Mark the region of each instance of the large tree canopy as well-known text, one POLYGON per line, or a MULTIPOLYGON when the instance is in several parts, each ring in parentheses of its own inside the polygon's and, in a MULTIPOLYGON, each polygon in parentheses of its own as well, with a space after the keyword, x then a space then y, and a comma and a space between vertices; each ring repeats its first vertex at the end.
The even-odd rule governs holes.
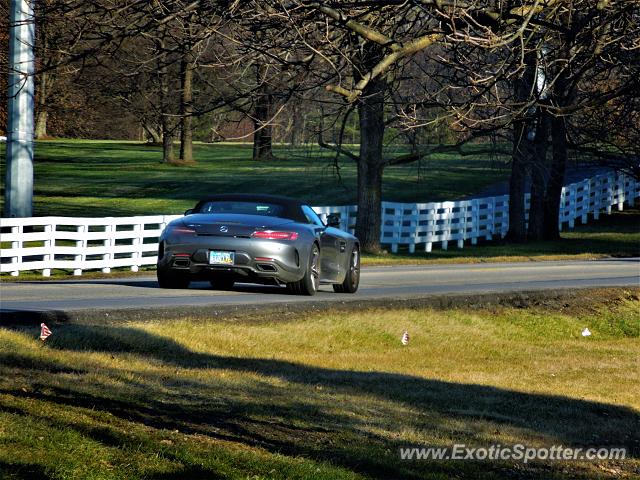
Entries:
MULTIPOLYGON (((358 173, 358 212, 356 229, 365 250, 378 252, 383 176, 387 166, 414 161, 439 150, 459 150, 462 143, 489 135, 512 146, 512 172, 510 184, 510 238, 516 241, 558 237, 557 212, 569 151, 638 174, 638 136, 640 24, 639 2, 615 0, 397 0, 326 2, 273 0, 240 2, 205 0, 90 0, 43 0, 38 7, 42 43, 38 45, 39 107, 44 132, 50 108, 73 104, 61 117, 69 121, 88 99, 103 98, 104 109, 120 109, 126 122, 138 122, 145 135, 163 144, 165 161, 174 161, 173 138, 181 139, 180 159, 190 161, 193 129, 207 128, 211 137, 220 137, 216 117, 244 120, 247 131, 233 138, 254 137, 254 160, 272 157, 271 143, 277 126, 287 125, 291 141, 299 141, 300 117, 314 111, 312 136, 319 145, 334 152, 336 169, 341 161, 355 162, 358 173), (391 129, 405 147, 401 154, 384 151, 386 133, 391 129), (359 136, 357 151, 342 144, 348 124, 359 136), (525 223, 524 194, 530 183, 532 198, 529 226, 525 223), (432 131, 446 132, 438 135, 420 135, 432 131)), ((84 118, 96 118, 100 109, 95 102, 84 118)))

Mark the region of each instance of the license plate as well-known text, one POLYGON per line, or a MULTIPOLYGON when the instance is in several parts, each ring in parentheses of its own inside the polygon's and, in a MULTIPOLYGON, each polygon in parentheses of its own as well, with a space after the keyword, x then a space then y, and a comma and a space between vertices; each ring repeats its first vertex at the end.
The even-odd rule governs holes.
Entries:
POLYGON ((213 250, 209 252, 209 264, 226 265, 234 265, 234 252, 230 251, 217 251, 213 250))

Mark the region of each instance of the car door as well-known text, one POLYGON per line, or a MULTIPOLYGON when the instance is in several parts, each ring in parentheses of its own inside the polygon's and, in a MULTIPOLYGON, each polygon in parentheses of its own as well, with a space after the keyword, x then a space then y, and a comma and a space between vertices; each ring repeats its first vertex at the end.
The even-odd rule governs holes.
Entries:
POLYGON ((308 206, 304 205, 302 209, 307 220, 313 227, 320 244, 321 256, 321 282, 335 282, 340 274, 340 263, 338 260, 339 238, 335 235, 335 229, 326 227, 314 211, 308 206))

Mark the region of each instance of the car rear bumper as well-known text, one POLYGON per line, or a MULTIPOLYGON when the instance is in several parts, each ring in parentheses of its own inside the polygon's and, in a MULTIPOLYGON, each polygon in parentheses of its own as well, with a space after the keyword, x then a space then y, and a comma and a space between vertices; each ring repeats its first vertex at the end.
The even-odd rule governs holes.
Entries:
POLYGON ((235 277, 237 281, 278 282, 286 283, 300 280, 305 273, 302 259, 307 257, 304 252, 299 251, 296 244, 266 240, 218 237, 196 237, 195 241, 190 240, 189 243, 164 243, 163 255, 158 261, 158 267, 178 270, 195 276, 206 277, 217 275, 230 275, 235 277), (209 254, 210 250, 230 251, 234 252, 234 265, 218 265, 209 263, 209 254))

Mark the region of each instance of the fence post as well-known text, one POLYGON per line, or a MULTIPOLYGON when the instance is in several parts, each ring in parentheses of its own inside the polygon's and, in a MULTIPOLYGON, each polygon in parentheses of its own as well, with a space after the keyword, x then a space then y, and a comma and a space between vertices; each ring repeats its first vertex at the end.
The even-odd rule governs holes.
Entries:
POLYGON ((340 228, 345 231, 349 231, 349 225, 350 219, 349 206, 342 206, 341 205, 339 215, 340 213, 340 228))
POLYGON ((443 226, 444 227, 443 232, 443 236, 444 238, 441 243, 441 247, 444 251, 448 249, 448 242, 451 235, 451 217, 452 211, 451 207, 445 207, 444 205, 449 202, 444 202, 440 205, 442 205, 444 221, 443 226))
POLYGON ((601 204, 602 190, 603 186, 602 184, 604 177, 602 176, 597 176, 593 179, 594 181, 594 187, 593 192, 594 190, 593 201, 593 210, 594 220, 598 220, 600 215, 601 204))
MULTIPOLYGON (((415 253, 415 250, 417 238, 417 232, 419 224, 419 211, 418 207, 416 203, 412 204, 403 204, 402 206, 404 215, 404 209, 407 207, 411 209, 410 221, 409 230, 410 228, 409 253, 415 253)), ((404 228, 404 224, 401 224, 401 233, 404 228)))
MULTIPOLYGON (((393 209, 394 213, 392 221, 392 243, 391 247, 392 249, 392 253, 397 253, 398 249, 398 243, 402 226, 403 218, 403 210, 400 210, 400 215, 397 215, 398 211, 394 205, 393 209)), ((385 217, 387 216, 386 209, 383 205, 383 226, 386 222, 385 217)))
POLYGON ((591 188, 591 183, 590 179, 583 180, 583 199, 581 211, 581 224, 585 225, 588 221, 588 215, 590 203, 591 188))
MULTIPOLYGON (((340 227, 339 228, 346 231, 345 227, 347 222, 345 222, 345 207, 341 206, 336 208, 337 212, 335 212, 339 214, 340 223, 340 227)), ((326 224, 326 216, 329 214, 325 214, 325 215, 322 219, 325 224, 326 224)))
POLYGON ((614 184, 613 186, 614 181, 611 174, 608 174, 606 178, 607 178, 606 203, 606 212, 609 216, 612 212, 612 208, 613 200, 614 192, 613 194, 614 184))
MULTIPOLYGON (((10 272, 10 276, 19 276, 20 270, 20 265, 22 262, 22 256, 19 254, 14 257, 11 257, 11 263, 16 265, 18 269, 10 272)), ((24 229, 24 225, 20 225, 11 227, 11 235, 18 235, 18 238, 22 238, 22 236, 24 229)), ((11 248, 22 251, 23 246, 23 240, 11 241, 11 248)))
POLYGON ((428 203, 424 209, 426 217, 425 222, 426 220, 425 245, 425 252, 429 254, 432 250, 432 238, 435 233, 436 229, 436 222, 434 218, 436 210, 433 203, 428 203))
POLYGON ((468 211, 467 213, 468 205, 468 201, 459 201, 459 212, 458 233, 459 237, 457 241, 457 248, 462 249, 464 246, 464 242, 467 237, 467 219, 468 211))
POLYGON ((625 201, 627 201, 629 207, 633 207, 634 205, 634 197, 633 180, 630 176, 626 175, 625 176, 624 188, 625 192, 625 201))
POLYGON ((577 196, 577 188, 576 184, 570 184, 568 188, 569 194, 568 217, 569 229, 573 229, 575 226, 575 222, 577 206, 576 204, 577 196))
POLYGON ((567 200, 566 187, 562 186, 561 190, 559 207, 558 224, 559 232, 563 231, 562 230, 565 219, 566 204, 567 200))
POLYGON ((470 234, 471 238, 471 244, 476 245, 478 240, 480 229, 480 212, 479 214, 480 206, 480 199, 473 199, 471 202, 471 230, 470 234))
POLYGON ((86 255, 87 243, 86 234, 88 231, 88 225, 78 225, 76 231, 80 239, 75 241, 75 246, 79 253, 74 256, 74 261, 80 265, 80 268, 75 268, 73 272, 73 276, 81 276, 82 274, 84 263, 86 259, 86 255))
POLYGON ((114 237, 115 230, 116 230, 114 222, 116 220, 112 217, 108 217, 104 219, 109 222, 105 227, 105 234, 106 238, 104 241, 104 246, 107 247, 107 253, 103 254, 103 261, 105 262, 105 266, 101 269, 103 273, 110 273, 112 261, 114 257, 113 248, 115 244, 114 237))
MULTIPOLYGON (((43 256, 43 260, 45 261, 45 266, 51 266, 55 257, 54 253, 55 247, 54 233, 56 226, 55 224, 49 224, 44 226, 44 232, 48 234, 46 240, 44 240, 44 246, 50 253, 43 256)), ((42 277, 49 277, 51 274, 51 268, 44 268, 42 271, 42 277)))
POLYGON ((137 234, 132 240, 132 245, 134 250, 132 254, 132 259, 133 265, 130 266, 132 272, 139 272, 140 260, 142 256, 142 243, 143 225, 139 224, 135 224, 133 227, 133 231, 137 234))
POLYGON ((352 205, 354 206, 349 206, 348 211, 348 231, 353 234, 355 234, 355 230, 357 219, 357 213, 358 209, 357 205, 352 205), (352 217, 354 218, 353 223, 351 223, 352 221, 352 217))
POLYGON ((492 240, 495 229, 495 197, 490 197, 485 200, 487 205, 486 212, 487 220, 486 225, 486 229, 485 240, 490 241, 492 240))
POLYGON ((618 211, 623 211, 623 206, 625 199, 625 175, 622 173, 618 173, 616 180, 616 185, 617 207, 618 211))
MULTIPOLYGON (((425 233, 425 252, 429 254, 432 250, 432 237, 434 233, 435 229, 435 222, 433 218, 425 220, 427 229, 425 233)), ((433 216, 433 209, 426 209, 427 212, 427 216, 433 216)))

